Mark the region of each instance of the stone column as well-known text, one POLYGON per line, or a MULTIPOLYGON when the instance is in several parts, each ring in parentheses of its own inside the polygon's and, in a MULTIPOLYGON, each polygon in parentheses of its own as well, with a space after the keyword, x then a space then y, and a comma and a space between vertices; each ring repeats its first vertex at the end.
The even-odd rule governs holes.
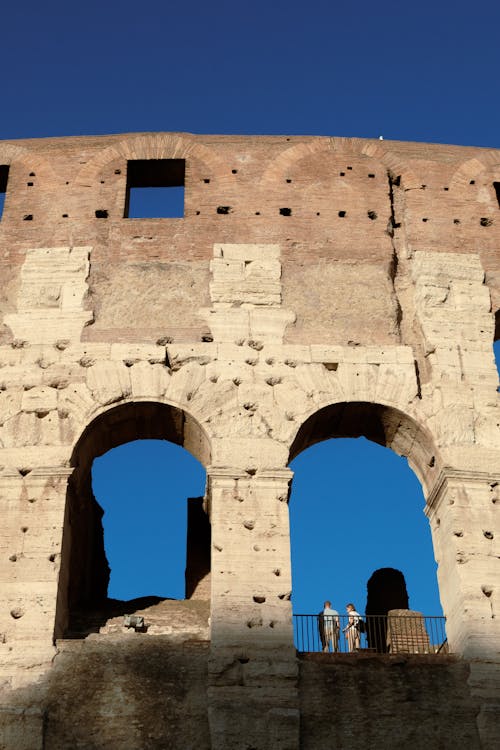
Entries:
POLYGON ((220 750, 241 748, 295 750, 299 747, 298 670, 292 630, 290 545, 289 540, 288 495, 292 474, 291 470, 258 471, 253 475, 238 470, 214 469, 209 472, 209 504, 212 529, 211 653, 209 667, 209 716, 213 747, 220 750))
POLYGON ((1 614, 0 625, 1 654, 0 673, 5 681, 15 687, 31 682, 49 666, 55 654, 54 637, 67 483, 70 470, 59 467, 35 469, 24 475, 18 471, 4 472, 0 479, 0 494, 2 505, 2 527, 0 571, 4 610, 1 614))
POLYGON ((499 498, 498 481, 494 476, 480 473, 464 472, 449 469, 443 471, 429 497, 426 512, 430 520, 438 566, 438 580, 444 610, 447 616, 447 632, 451 650, 467 658, 488 657, 497 657, 500 651, 500 635, 496 621, 500 613, 498 609, 498 591, 500 552, 500 532, 497 519, 499 498))
POLYGON ((500 529, 498 518, 500 503, 500 477, 480 472, 468 472, 448 469, 443 471, 428 499, 427 514, 430 520, 438 568, 439 587, 444 611, 447 616, 447 633, 451 651, 467 659, 470 665, 469 686, 480 707, 477 721, 483 747, 494 747, 500 729, 500 690, 498 679, 500 668, 499 592, 500 570, 500 529))

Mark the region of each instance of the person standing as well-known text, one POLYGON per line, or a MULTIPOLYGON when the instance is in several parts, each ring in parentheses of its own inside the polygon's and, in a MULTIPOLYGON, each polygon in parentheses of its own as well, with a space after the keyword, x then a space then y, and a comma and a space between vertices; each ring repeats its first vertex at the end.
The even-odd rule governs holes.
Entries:
POLYGON ((348 614, 348 624, 343 630, 345 636, 347 640, 348 651, 352 652, 359 649, 360 645, 360 628, 359 626, 361 618, 360 614, 356 610, 355 606, 352 602, 346 605, 346 610, 348 614))
POLYGON ((338 650, 340 626, 339 621, 339 615, 337 611, 331 607, 331 602, 327 600, 324 603, 324 607, 319 616, 319 624, 320 636, 323 652, 330 652, 330 645, 333 652, 337 652, 338 650))

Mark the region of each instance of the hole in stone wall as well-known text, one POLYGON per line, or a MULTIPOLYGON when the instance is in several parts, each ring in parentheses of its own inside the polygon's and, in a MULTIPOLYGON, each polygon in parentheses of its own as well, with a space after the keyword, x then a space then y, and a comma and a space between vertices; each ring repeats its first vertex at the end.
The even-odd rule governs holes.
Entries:
POLYGON ((98 218, 103 219, 108 218, 108 211, 104 209, 100 209, 95 211, 95 217, 98 218))
POLYGON ((500 208, 500 182, 494 182, 493 185, 495 192, 495 194, 500 208))
POLYGON ((0 165, 0 221, 2 218, 4 208, 5 198, 7 187, 9 171, 9 165, 0 165))
POLYGON ((371 173, 369 173, 368 176, 368 178, 375 178, 375 174, 371 173))
POLYGON ((376 220, 377 218, 377 213, 373 210, 369 210, 367 213, 368 217, 372 220, 376 220))
POLYGON ((344 210, 342 210, 338 212, 338 216, 341 218, 344 218, 346 215, 346 211, 344 210))
POLYGON ((203 181, 205 184, 209 184, 210 182, 210 178, 204 178, 203 181))
POLYGON ((231 208, 230 206, 221 206, 217 207, 217 214, 226 215, 230 213, 232 209, 231 208))
POLYGON ((183 218, 184 211, 185 159, 143 159, 127 161, 127 174, 126 197, 124 212, 124 218, 183 218))
POLYGON ((493 224, 493 220, 491 218, 487 217, 482 217, 480 220, 480 225, 484 227, 488 227, 492 225, 493 224))
POLYGON ((23 220, 26 221, 32 221, 33 219, 33 215, 31 214, 27 214, 23 216, 23 220))
POLYGON ((470 184, 469 182, 470 185, 475 185, 475 180, 470 180, 470 184))
POLYGON ((280 215, 285 216, 291 216, 292 214, 292 209, 287 207, 283 207, 279 209, 279 211, 280 215))
POLYGON ((454 219, 453 222, 455 225, 459 225, 460 224, 460 220, 458 219, 454 219))
POLYGON ((33 182, 29 182, 28 181, 27 186, 33 186, 34 184, 33 182))
POLYGON ((232 174, 237 174, 238 172, 238 170, 236 169, 232 169, 232 174))

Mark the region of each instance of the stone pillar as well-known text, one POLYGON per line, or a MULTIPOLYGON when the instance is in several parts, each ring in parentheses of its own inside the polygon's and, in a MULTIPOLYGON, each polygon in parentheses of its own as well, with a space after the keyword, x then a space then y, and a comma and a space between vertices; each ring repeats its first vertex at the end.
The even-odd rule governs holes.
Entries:
POLYGON ((288 470, 258 471, 253 475, 238 470, 214 469, 209 472, 209 503, 212 531, 211 651, 209 667, 209 716, 213 748, 234 750, 252 747, 256 750, 296 750, 299 746, 298 670, 292 632, 290 547, 289 540, 288 495, 292 472, 288 470))
POLYGON ((5 683, 15 687, 31 682, 49 666, 55 654, 54 637, 67 483, 69 470, 56 467, 33 470, 23 476, 20 472, 4 472, 0 479, 0 494, 2 505, 2 528, 0 566, 0 576, 4 609, 0 615, 0 673, 5 683))
POLYGON ((500 729, 500 687, 498 681, 500 666, 499 596, 500 566, 500 529, 498 518, 500 503, 500 477, 478 472, 467 472, 448 469, 444 471, 430 494, 426 512, 430 520, 438 568, 439 589, 447 622, 446 628, 451 651, 467 659, 470 665, 469 686, 480 707, 477 721, 483 747, 493 747, 498 740, 500 729))
POLYGON ((429 497, 426 512, 430 520, 436 557, 438 562, 438 578, 443 607, 447 617, 447 632, 451 650, 467 658, 488 657, 497 657, 500 650, 500 635, 496 622, 499 615, 498 598, 500 539, 497 516, 498 482, 493 476, 445 469, 429 497))

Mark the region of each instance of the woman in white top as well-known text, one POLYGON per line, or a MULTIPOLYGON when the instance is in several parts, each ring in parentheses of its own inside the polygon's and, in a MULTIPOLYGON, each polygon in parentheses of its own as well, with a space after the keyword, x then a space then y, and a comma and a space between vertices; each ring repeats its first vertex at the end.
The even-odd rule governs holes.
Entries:
POLYGON ((355 606, 352 602, 346 605, 346 610, 349 616, 347 625, 343 630, 344 633, 347 640, 348 651, 351 652, 360 648, 360 638, 359 623, 361 616, 356 610, 355 606))

